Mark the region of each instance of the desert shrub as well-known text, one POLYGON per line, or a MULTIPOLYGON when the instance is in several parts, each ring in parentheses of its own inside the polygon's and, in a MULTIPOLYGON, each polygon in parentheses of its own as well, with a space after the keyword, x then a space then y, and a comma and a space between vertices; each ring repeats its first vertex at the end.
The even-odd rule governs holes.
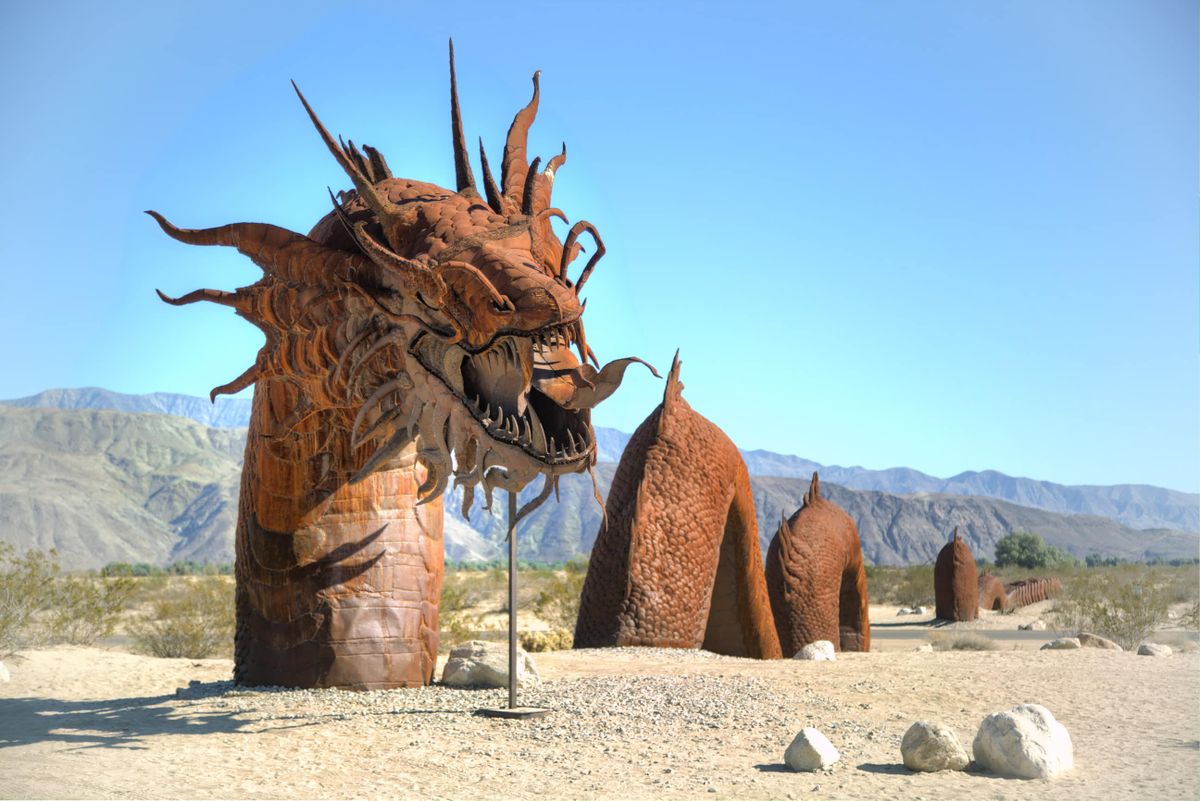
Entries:
POLYGON ((933 569, 931 565, 893 566, 880 566, 868 565, 866 568, 868 593, 871 603, 910 606, 932 605, 934 598, 933 569))
POLYGON ((1000 649, 1000 645, 993 640, 983 635, 972 632, 963 632, 952 634, 935 634, 930 637, 930 641, 936 651, 992 651, 1000 649))
POLYGON ((580 561, 567 562, 562 572, 556 571, 548 578, 533 604, 535 613, 554 628, 573 631, 578 617, 581 593, 586 573, 586 562, 580 561))
POLYGON ((220 577, 205 577, 195 580, 177 580, 169 585, 153 600, 151 612, 142 615, 129 625, 134 649, 159 657, 205 658, 232 644, 235 622, 233 584, 220 577))
POLYGON ((447 578, 442 587, 439 609, 439 626, 442 642, 446 644, 471 639, 479 625, 479 617, 469 612, 473 605, 472 591, 467 581, 456 576, 447 578))
POLYGON ((1075 564, 1079 561, 1060 549, 1049 545, 1037 534, 1017 529, 997 541, 995 551, 995 565, 1000 568, 1016 566, 1028 569, 1040 569, 1075 564))
POLYGON ((1195 601, 1186 609, 1181 617, 1181 623, 1185 628, 1193 630, 1200 630, 1200 600, 1195 601))
POLYGON ((549 631, 527 631, 519 633, 519 641, 522 648, 528 652, 541 652, 563 650, 569 650, 573 644, 573 633, 565 629, 554 629, 549 631))
POLYGON ((1173 576, 1163 569, 1136 565, 1130 565, 1110 569, 1081 572, 1065 585, 1063 595, 1056 601, 1053 613, 1057 626, 1066 631, 1077 632, 1086 631, 1110 638, 1127 649, 1134 648, 1158 627, 1167 622, 1170 605, 1175 594, 1173 576))
POLYGON ((9 544, 0 542, 0 655, 6 656, 21 647, 37 644, 44 639, 45 633, 38 624, 36 615, 50 604, 54 585, 60 571, 57 554, 53 549, 46 553, 31 550, 21 555, 9 544))
POLYGON ((136 580, 130 577, 100 578, 85 576, 70 576, 59 579, 52 584, 45 623, 50 639, 77 645, 90 645, 113 632, 121 616, 138 589, 136 580))

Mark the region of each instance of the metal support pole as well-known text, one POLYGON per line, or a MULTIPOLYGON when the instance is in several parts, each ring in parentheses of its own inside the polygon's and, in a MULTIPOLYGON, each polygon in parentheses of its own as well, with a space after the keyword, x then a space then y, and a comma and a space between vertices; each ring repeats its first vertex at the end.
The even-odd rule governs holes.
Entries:
POLYGON ((508 529, 509 547, 508 592, 509 614, 509 709, 517 708, 517 540, 516 536, 517 510, 517 493, 508 491, 508 529))
MULTIPOLYGON (((516 528, 518 521, 517 493, 509 491, 508 496, 509 579, 508 590, 509 619, 508 690, 508 707, 502 707, 481 709, 476 713, 487 717, 517 719, 540 718, 551 710, 543 708, 519 707, 517 697, 517 672, 518 668, 517 649, 517 548, 516 528)), ((540 503, 548 492, 549 483, 540 499, 530 503, 521 512, 525 514, 540 503)))

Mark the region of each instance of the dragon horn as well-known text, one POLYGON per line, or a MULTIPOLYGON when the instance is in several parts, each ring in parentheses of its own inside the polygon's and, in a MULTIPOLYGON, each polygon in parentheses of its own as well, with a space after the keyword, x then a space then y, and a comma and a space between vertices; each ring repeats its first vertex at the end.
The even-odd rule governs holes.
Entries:
POLYGON ((540 70, 533 75, 533 94, 529 103, 516 114, 508 132, 502 160, 502 187, 507 207, 515 210, 520 208, 528 167, 526 160, 527 134, 536 116, 539 99, 539 82, 540 70))
POLYGON ((478 196, 464 136, 460 107, 457 90, 453 39, 449 40, 450 77, 452 137, 456 175, 456 188, 459 193, 478 196))
POLYGON ((504 214, 504 205, 503 198, 495 183, 494 177, 491 173, 482 138, 480 136, 479 143, 480 156, 487 202, 490 208, 498 214, 504 214))
POLYGON ((335 141, 321 122, 293 80, 292 85, 315 127, 327 147, 351 180, 358 194, 373 211, 386 232, 393 226, 389 224, 400 216, 400 209, 380 194, 370 180, 358 167, 351 153, 335 141))

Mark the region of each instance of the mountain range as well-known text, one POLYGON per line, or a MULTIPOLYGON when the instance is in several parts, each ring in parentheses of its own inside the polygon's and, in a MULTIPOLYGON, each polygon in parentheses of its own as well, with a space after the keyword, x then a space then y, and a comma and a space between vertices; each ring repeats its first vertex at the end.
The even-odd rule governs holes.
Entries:
MULTIPOLYGON (((760 450, 741 451, 751 475, 807 479, 817 470, 824 481, 850 488, 896 494, 928 493, 987 497, 1057 513, 1098 515, 1136 529, 1166 528, 1200 533, 1200 495, 1142 484, 1069 486, 1047 481, 1009 476, 992 470, 964 472, 948 478, 939 478, 905 467, 876 470, 855 466, 824 465, 801 457, 760 450)), ((251 402, 248 398, 217 397, 215 404, 198 397, 168 393, 130 395, 97 388, 50 389, 25 398, 4 401, 0 404, 30 408, 95 409, 166 414, 186 417, 211 427, 243 427, 248 425, 251 402)), ((596 426, 599 462, 618 462, 630 435, 614 429, 596 426)))
MULTIPOLYGON (((204 399, 172 394, 126 395, 99 389, 65 389, 0 403, 0 539, 22 547, 57 548, 68 567, 96 567, 112 561, 230 561, 241 463, 250 401, 222 397, 215 406, 204 399)), ((764 551, 782 516, 798 508, 813 469, 821 473, 823 493, 847 510, 858 523, 865 556, 878 565, 930 562, 956 524, 979 557, 992 557, 996 540, 1016 528, 1034 530, 1052 544, 1080 557, 1093 553, 1132 559, 1194 557, 1200 544, 1200 496, 1149 486, 1071 487, 987 471, 939 479, 905 468, 877 471, 821 465, 800 457, 746 450, 764 551)), ((561 482, 559 503, 547 503, 521 524, 520 557, 558 562, 590 551, 601 515, 588 476, 568 476, 561 482)), ((501 557, 505 531, 500 501, 489 511, 478 500, 465 521, 459 514, 460 497, 451 491, 446 499, 446 549, 448 559, 483 560, 501 557)), ((629 434, 598 427, 600 489, 605 493, 629 434)))

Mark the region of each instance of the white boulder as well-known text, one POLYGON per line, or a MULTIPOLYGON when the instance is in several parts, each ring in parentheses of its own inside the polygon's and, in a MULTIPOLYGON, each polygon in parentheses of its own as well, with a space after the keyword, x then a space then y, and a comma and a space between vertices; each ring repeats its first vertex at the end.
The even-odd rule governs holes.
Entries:
MULTIPOLYGON (((509 678, 508 671, 508 646, 504 643, 493 643, 481 641, 470 641, 453 647, 443 670, 442 683, 450 686, 461 687, 507 687, 509 678)), ((517 656, 517 685, 523 687, 537 684, 540 678, 532 658, 522 649, 518 647, 517 656)))
POLYGON ((1033 631, 1043 631, 1047 629, 1047 624, 1039 619, 1018 626, 1018 630, 1033 631))
POLYGON ((917 646, 914 650, 916 652, 932 652, 935 650, 932 643, 927 642, 917 646))
POLYGON ((1109 639, 1093 634, 1085 632, 1081 632, 1077 637, 1082 647, 1098 648, 1103 649, 1119 651, 1123 651, 1123 647, 1109 639))
POLYGON ((825 769, 840 759, 838 751, 820 731, 808 726, 800 732, 786 750, 784 756, 785 763, 795 771, 813 771, 825 769))
POLYGON ((1078 649, 1082 648, 1080 638, 1069 637, 1065 637, 1049 641, 1041 646, 1040 650, 1064 650, 1078 649))
POLYGON ((1142 643, 1138 648, 1137 655, 1156 656, 1170 656, 1173 652, 1170 646, 1152 643, 1142 643))
POLYGON ((898 616, 903 616, 910 615, 914 613, 912 609, 908 607, 900 607, 895 614, 898 616))
POLYGON ((1025 704, 1006 711, 990 715, 983 720, 973 743, 974 760, 980 766, 1001 776, 1032 779, 1037 778, 1049 779, 1073 768, 1073 746, 1068 732, 1045 707, 1034 704, 1025 704))
POLYGON ((946 770, 963 770, 970 762, 969 756, 952 730, 939 723, 916 722, 906 731, 901 744, 901 752, 904 765, 912 771, 930 772, 946 770))
POLYGON ((10 681, 11 677, 10 673, 8 669, 3 662, 0 662, 0 683, 5 683, 10 681))
POLYGON ((816 661, 835 661, 836 659, 834 647, 832 642, 827 640, 819 640, 803 646, 794 656, 793 659, 816 661))
POLYGON ((923 616, 928 614, 928 608, 924 606, 916 606, 912 608, 912 614, 917 615, 923 616))

